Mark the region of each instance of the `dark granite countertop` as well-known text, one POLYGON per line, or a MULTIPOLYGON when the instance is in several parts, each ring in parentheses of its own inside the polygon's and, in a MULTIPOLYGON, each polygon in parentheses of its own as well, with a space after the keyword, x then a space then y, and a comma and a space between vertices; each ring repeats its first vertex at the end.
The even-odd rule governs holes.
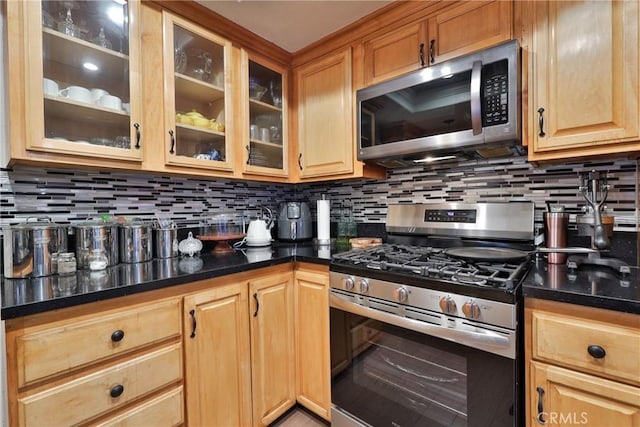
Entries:
POLYGON ((537 258, 523 284, 523 296, 528 297, 545 299, 624 312, 640 314, 640 268, 631 266, 631 273, 622 275, 614 270, 605 267, 581 266, 575 270, 569 270, 565 264, 548 264, 543 258, 537 258))
POLYGON ((221 256, 215 256, 208 253, 200 256, 160 259, 134 264, 121 264, 96 272, 80 270, 70 275, 55 275, 37 278, 19 279, 1 279, 1 319, 7 319, 138 293, 202 280, 294 261, 301 261, 328 265, 333 254, 349 250, 348 247, 331 246, 331 247, 318 246, 311 243, 285 244, 275 242, 271 246, 260 248, 246 248, 221 256))

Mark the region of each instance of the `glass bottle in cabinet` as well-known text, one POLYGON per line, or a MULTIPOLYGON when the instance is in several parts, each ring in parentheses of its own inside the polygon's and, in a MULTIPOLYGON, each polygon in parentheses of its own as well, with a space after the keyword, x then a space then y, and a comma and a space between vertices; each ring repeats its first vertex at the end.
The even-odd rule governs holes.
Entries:
POLYGON ((167 138, 167 164, 232 171, 232 153, 230 149, 229 127, 231 116, 229 91, 226 90, 226 78, 230 55, 230 42, 219 37, 212 33, 189 22, 165 12, 163 15, 166 39, 165 53, 165 80, 167 87, 165 98, 167 138))
POLYGON ((248 101, 248 137, 246 141, 244 154, 245 172, 249 173, 267 175, 286 176, 287 172, 286 116, 285 108, 286 83, 286 71, 273 64, 263 65, 266 61, 258 62, 246 55, 244 62, 247 66, 246 78, 248 101))
POLYGON ((91 0, 87 1, 61 1, 23 2, 26 9, 25 36, 29 48, 25 60, 26 74, 27 136, 27 148, 33 150, 113 159, 142 160, 141 139, 139 77, 139 32, 137 22, 139 6, 138 1, 114 0, 91 0))

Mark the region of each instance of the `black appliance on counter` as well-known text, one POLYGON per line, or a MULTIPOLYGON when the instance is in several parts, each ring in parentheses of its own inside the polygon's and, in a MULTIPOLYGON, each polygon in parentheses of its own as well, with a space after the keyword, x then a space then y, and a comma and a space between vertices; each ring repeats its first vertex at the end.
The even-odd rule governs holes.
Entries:
POLYGON ((307 240, 312 238, 312 225, 313 221, 308 203, 293 201, 291 202, 284 202, 280 204, 278 212, 277 225, 277 235, 279 240, 288 241, 300 241, 307 240))
POLYGON ((332 389, 332 426, 519 426, 524 422, 521 284, 531 264, 534 233, 534 203, 511 203, 390 205, 387 218, 388 241, 381 246, 334 255, 330 265, 330 308, 332 389), (494 252, 511 248, 528 255, 506 260, 492 261, 494 252))

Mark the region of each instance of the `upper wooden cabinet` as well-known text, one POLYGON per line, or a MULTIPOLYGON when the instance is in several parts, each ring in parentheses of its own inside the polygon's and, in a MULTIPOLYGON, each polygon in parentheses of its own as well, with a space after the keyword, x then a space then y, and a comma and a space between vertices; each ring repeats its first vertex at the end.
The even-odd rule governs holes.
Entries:
POLYGON ((217 35, 169 13, 164 11, 163 17, 164 51, 164 71, 165 93, 164 93, 166 141, 165 146, 165 159, 168 164, 209 169, 231 171, 233 167, 233 139, 229 130, 233 129, 233 101, 231 86, 232 60, 231 43, 217 35))
POLYGON ((347 48, 295 69, 294 74, 297 95, 298 146, 297 166, 299 170, 299 177, 303 179, 316 177, 351 173, 353 169, 354 153, 353 126, 354 121, 353 114, 354 107, 353 102, 351 58, 351 49, 347 48))
POLYGON ((531 70, 529 85, 530 100, 528 108, 532 146, 529 151, 530 161, 640 151, 640 114, 639 29, 638 1, 591 2, 561 1, 534 1, 532 11, 531 70))
POLYGON ((365 87, 414 70, 427 65, 428 48, 427 43, 427 22, 423 21, 407 25, 392 32, 388 32, 373 38, 364 41, 364 59, 365 87))
POLYGON ((46 158, 61 163, 71 160, 81 164, 91 164, 93 159, 138 162, 142 161, 144 124, 141 119, 141 91, 139 17, 140 2, 134 0, 129 2, 85 1, 7 2, 8 87, 9 99, 10 147, 12 159, 46 158))
POLYGON ((462 2, 438 11, 433 12, 417 21, 404 25, 392 31, 377 32, 373 37, 366 37, 363 42, 364 86, 368 86, 406 73, 508 40, 512 37, 512 3, 508 1, 492 1, 462 2))
POLYGON ((274 176, 286 178, 289 170, 288 141, 288 116, 287 111, 288 87, 288 71, 283 67, 269 60, 242 50, 241 60, 242 68, 240 82, 241 96, 243 107, 241 130, 242 169, 244 174, 274 176))
POLYGON ((428 20, 428 31, 429 37, 428 60, 429 64, 440 62, 494 45, 510 39, 512 35, 513 22, 511 1, 495 0, 491 1, 478 1, 462 2, 450 8, 431 16, 428 20))

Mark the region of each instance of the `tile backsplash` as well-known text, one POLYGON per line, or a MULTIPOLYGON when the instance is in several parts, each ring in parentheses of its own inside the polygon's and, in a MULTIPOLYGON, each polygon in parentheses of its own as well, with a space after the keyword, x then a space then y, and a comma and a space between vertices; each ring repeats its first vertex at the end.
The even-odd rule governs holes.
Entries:
POLYGON ((23 222, 29 217, 49 217, 56 222, 74 222, 106 215, 152 219, 156 211, 170 215, 178 221, 195 222, 208 215, 229 211, 256 214, 257 206, 264 205, 275 209, 280 201, 307 200, 315 212, 315 201, 325 196, 332 201, 332 217, 337 220, 339 206, 344 203, 352 204, 357 222, 384 223, 387 205, 393 203, 417 202, 428 203, 444 201, 476 202, 491 201, 535 201, 538 221, 547 202, 565 205, 569 213, 580 214, 585 202, 578 190, 578 174, 592 170, 606 171, 611 188, 606 202, 608 214, 615 216, 617 231, 634 231, 638 230, 638 161, 622 159, 580 163, 534 166, 527 162, 526 157, 480 161, 471 161, 388 171, 387 180, 352 180, 290 185, 223 179, 207 180, 184 177, 126 172, 75 171, 22 167, 0 170, 0 226, 23 222))

